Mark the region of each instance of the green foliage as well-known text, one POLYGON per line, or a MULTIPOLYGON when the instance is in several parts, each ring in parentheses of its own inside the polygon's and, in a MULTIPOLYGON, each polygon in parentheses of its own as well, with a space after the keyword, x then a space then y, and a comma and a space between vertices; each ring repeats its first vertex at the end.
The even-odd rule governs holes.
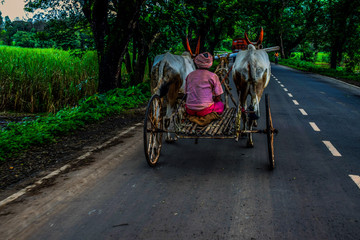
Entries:
POLYGON ((0 46, 0 110, 8 110, 22 112, 55 112, 65 106, 71 106, 76 105, 80 98, 92 95, 97 92, 97 77, 98 73, 97 60, 97 56, 95 52, 87 52, 81 59, 77 57, 71 57, 70 52, 52 49, 31 49, 15 47, 0 46))
POLYGON ((13 40, 15 45, 18 46, 22 47, 26 47, 30 48, 35 47, 35 34, 31 32, 19 31, 17 31, 13 36, 13 40))
POLYGON ((45 27, 45 31, 47 34, 47 41, 51 41, 55 43, 55 47, 61 49, 66 50, 70 49, 89 50, 94 49, 94 44, 91 33, 90 28, 83 18, 77 17, 71 17, 73 18, 52 19, 48 21, 45 27))
POLYGON ((3 20, 2 13, 0 10, 0 27, 3 23, 3 20))
POLYGON ((289 58, 291 59, 280 59, 279 63, 283 65, 289 66, 303 71, 312 72, 332 77, 336 78, 353 80, 356 81, 360 82, 360 74, 351 73, 341 68, 334 69, 330 69, 328 64, 316 64, 312 62, 305 61, 294 58, 289 58))
POLYGON ((51 19, 47 21, 40 20, 30 21, 24 21, 20 20, 11 22, 9 18, 6 19, 5 24, 4 31, 0 36, 0 38, 5 45, 14 45, 23 47, 40 48, 47 48, 51 47, 66 50, 71 49, 90 50, 94 50, 94 43, 89 25, 83 17, 79 16, 73 16, 69 17, 60 17, 55 19, 51 19))
POLYGON ((49 114, 48 116, 38 117, 34 120, 25 120, 19 123, 10 123, 4 128, 0 130, 0 160, 4 161, 15 154, 32 146, 46 143, 56 141, 56 137, 63 135, 80 128, 86 124, 95 122, 100 120, 107 116, 118 114, 127 109, 138 107, 147 101, 150 96, 149 86, 143 84, 130 87, 126 89, 115 89, 103 94, 96 94, 87 98, 80 100, 78 106, 74 107, 68 107, 61 110, 54 114, 49 114))

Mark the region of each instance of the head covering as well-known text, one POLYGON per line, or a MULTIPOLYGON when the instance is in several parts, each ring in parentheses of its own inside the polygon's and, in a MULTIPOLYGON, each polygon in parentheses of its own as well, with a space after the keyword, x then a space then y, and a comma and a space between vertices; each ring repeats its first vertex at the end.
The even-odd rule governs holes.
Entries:
POLYGON ((211 67, 213 63, 213 56, 208 52, 204 52, 195 57, 194 61, 198 68, 206 68, 206 69, 211 67))

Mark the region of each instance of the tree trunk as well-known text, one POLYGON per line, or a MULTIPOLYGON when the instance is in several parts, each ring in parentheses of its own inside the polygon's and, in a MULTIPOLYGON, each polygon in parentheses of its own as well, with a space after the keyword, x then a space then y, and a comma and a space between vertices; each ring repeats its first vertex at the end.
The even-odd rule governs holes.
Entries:
POLYGON ((283 43, 282 32, 280 35, 280 42, 281 54, 282 56, 281 57, 285 59, 287 59, 289 55, 287 54, 285 54, 285 52, 283 43))
POLYGON ((107 54, 109 55, 103 55, 100 62, 99 67, 99 92, 102 93, 115 88, 118 87, 116 83, 116 79, 115 78, 118 68, 117 69, 118 64, 118 60, 115 61, 115 65, 114 63, 112 54, 107 54))
POLYGON ((336 69, 337 64, 338 60, 339 44, 340 46, 340 44, 337 38, 336 39, 333 43, 332 46, 330 62, 330 68, 332 69, 336 69))
POLYGON ((132 84, 132 85, 136 85, 142 83, 144 78, 146 62, 148 54, 147 52, 143 51, 141 51, 138 55, 137 63, 136 64, 134 70, 134 78, 132 84))
POLYGON ((146 0, 126 1, 122 1, 122 4, 114 3, 114 7, 116 11, 116 16, 114 21, 110 25, 108 21, 109 7, 109 1, 97 0, 84 0, 83 9, 84 14, 88 20, 90 22, 98 54, 99 68, 99 84, 98 89, 100 93, 102 93, 120 86, 121 84, 121 77, 120 73, 121 63, 126 52, 128 44, 131 38, 138 21, 140 8, 142 4, 146 0))
MULTIPOLYGON (((159 32, 154 33, 150 38, 147 35, 146 38, 143 32, 139 31, 136 40, 136 46, 137 46, 141 47, 137 49, 137 58, 136 62, 133 66, 134 72, 134 77, 132 80, 131 85, 136 85, 142 83, 144 79, 146 64, 150 51, 152 47, 152 46, 160 36, 159 32)), ((149 66, 149 71, 151 71, 151 66, 149 66)))
POLYGON ((129 52, 130 51, 126 51, 125 58, 125 62, 124 60, 125 64, 126 70, 128 74, 132 72, 132 68, 131 59, 129 52))

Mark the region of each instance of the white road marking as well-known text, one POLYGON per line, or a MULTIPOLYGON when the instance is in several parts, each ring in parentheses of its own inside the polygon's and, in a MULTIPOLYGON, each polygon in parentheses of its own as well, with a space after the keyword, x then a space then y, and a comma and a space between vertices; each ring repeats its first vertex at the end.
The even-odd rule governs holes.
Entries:
POLYGON ((288 93, 289 98, 290 97, 292 97, 294 96, 290 93, 288 93))
POLYGON ((299 103, 295 100, 293 100, 293 102, 295 105, 299 105, 299 103))
MULTIPOLYGON (((2 207, 11 202, 22 196, 36 187, 42 184, 44 180, 49 179, 60 174, 62 172, 66 170, 72 166, 71 164, 67 164, 52 172, 46 176, 37 181, 33 184, 17 192, 12 195, 1 201, 0 202, 0 207, 2 207)), ((92 148, 87 152, 81 156, 75 160, 80 160, 84 159, 89 156, 95 151, 97 151, 105 147, 117 139, 121 137, 137 127, 138 126, 142 125, 144 123, 138 123, 124 131, 120 133, 111 139, 100 145, 92 148)))
POLYGON ((342 102, 335 102, 338 104, 344 106, 346 106, 346 104, 342 102))
POLYGON ((320 130, 317 125, 313 122, 309 122, 310 126, 314 129, 312 130, 319 132, 320 130))
POLYGON ((349 175, 350 178, 354 181, 356 185, 360 188, 360 176, 356 175, 349 175))
POLYGON ((282 84, 279 86, 284 87, 284 85, 282 84))
POLYGON ((330 141, 323 141, 323 142, 325 145, 333 155, 333 156, 337 156, 338 157, 342 156, 333 145, 332 145, 330 141))
POLYGON ((286 88, 283 89, 285 90, 283 91, 288 92, 288 89, 286 88))
POLYGON ((299 109, 300 112, 305 116, 307 116, 308 115, 304 109, 299 109))

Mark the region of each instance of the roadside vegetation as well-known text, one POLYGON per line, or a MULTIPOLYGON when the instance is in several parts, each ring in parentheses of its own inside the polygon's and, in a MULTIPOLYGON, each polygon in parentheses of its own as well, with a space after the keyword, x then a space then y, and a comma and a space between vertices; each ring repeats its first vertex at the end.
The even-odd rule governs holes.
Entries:
MULTIPOLYGON (((356 85, 360 86, 360 65, 355 65, 354 67, 350 66, 351 62, 346 60, 340 63, 338 67, 335 69, 330 68, 329 57, 329 53, 324 52, 320 52, 316 54, 312 54, 308 57, 304 57, 304 53, 300 52, 293 52, 290 57, 291 58, 285 59, 280 59, 279 64, 287 66, 304 71, 316 73, 327 76, 350 82, 356 85)), ((271 59, 274 60, 274 56, 271 56, 271 59)))
MULTIPOLYGON (((66 51, 58 49, 36 49, 11 46, 0 46, 0 94, 0 110, 7 116, 20 114, 29 116, 18 122, 10 122, 0 129, 0 162, 6 162, 9 158, 30 147, 56 141, 57 137, 67 134, 88 124, 96 122, 109 116, 119 114, 127 109, 136 108, 146 103, 150 95, 148 80, 135 86, 130 83, 131 73, 127 72, 125 66, 122 72, 124 76, 123 87, 114 89, 102 94, 97 93, 97 78, 98 74, 97 55, 95 51, 84 52, 80 55, 74 55, 74 51, 66 51)), ((145 67, 147 77, 149 70, 145 67)))
POLYGON ((0 46, 0 110, 5 111, 36 113, 43 112, 55 112, 66 106, 73 106, 77 104, 80 99, 86 96, 91 96, 97 92, 97 82, 98 70, 96 53, 93 51, 86 52, 82 57, 72 56, 69 51, 65 51, 56 49, 35 49, 16 47, 0 46))
POLYGON ((39 116, 34 119, 29 118, 17 123, 13 122, 6 124, 8 125, 0 130, 0 161, 5 162, 10 157, 31 146, 43 144, 56 141, 56 137, 69 133, 80 128, 86 124, 92 123, 100 120, 108 116, 118 114, 127 109, 135 108, 140 106, 147 102, 150 96, 150 92, 147 84, 141 84, 122 89, 120 88, 108 91, 107 93, 93 95, 79 101, 78 105, 74 107, 67 107, 55 113, 48 114, 47 116, 39 116))

